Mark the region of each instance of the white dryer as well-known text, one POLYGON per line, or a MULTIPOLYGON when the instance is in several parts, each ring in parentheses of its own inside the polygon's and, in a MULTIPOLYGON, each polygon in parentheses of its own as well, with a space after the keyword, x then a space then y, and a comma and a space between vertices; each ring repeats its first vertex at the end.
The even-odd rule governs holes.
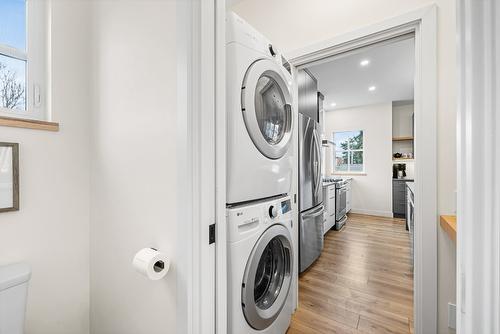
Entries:
POLYGON ((293 258, 291 201, 289 195, 274 200, 258 201, 243 206, 239 206, 227 209, 228 223, 228 333, 241 334, 284 334, 289 326, 293 310, 292 289, 293 258))
POLYGON ((287 62, 272 46, 269 41, 234 13, 228 13, 227 20, 226 53, 227 70, 226 74, 227 142, 227 204, 234 204, 290 193, 293 167, 291 144, 293 124, 292 97, 290 90, 292 78, 286 67, 287 62))

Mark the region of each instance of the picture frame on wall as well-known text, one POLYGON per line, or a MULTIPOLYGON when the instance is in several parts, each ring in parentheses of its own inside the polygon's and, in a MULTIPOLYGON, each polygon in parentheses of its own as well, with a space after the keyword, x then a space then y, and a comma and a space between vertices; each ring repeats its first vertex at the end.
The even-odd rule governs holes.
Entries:
POLYGON ((0 212, 19 211, 19 143, 14 143, 0 142, 0 212))

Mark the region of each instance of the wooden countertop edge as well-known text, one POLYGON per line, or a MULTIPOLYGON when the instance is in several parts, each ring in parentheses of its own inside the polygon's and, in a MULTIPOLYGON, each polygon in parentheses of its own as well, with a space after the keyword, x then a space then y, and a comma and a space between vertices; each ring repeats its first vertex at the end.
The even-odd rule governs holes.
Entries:
POLYGON ((440 218, 440 225, 453 241, 456 242, 457 226, 456 220, 456 216, 450 215, 441 215, 440 218))
POLYGON ((50 131, 55 132, 59 131, 59 123, 53 122, 44 121, 27 119, 10 117, 0 116, 0 126, 16 127, 21 128, 50 131))

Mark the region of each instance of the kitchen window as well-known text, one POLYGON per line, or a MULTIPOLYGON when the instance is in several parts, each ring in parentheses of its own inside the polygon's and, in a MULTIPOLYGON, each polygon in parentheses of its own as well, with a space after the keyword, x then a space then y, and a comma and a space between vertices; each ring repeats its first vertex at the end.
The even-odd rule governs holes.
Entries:
POLYGON ((47 120, 47 104, 46 99, 47 93, 46 75, 48 58, 46 54, 47 34, 47 1, 41 0, 0 0, 0 116, 5 116, 41 120, 47 120))
POLYGON ((335 144, 334 169, 334 173, 364 173, 364 141, 363 130, 358 130, 352 131, 333 132, 333 140, 335 144))

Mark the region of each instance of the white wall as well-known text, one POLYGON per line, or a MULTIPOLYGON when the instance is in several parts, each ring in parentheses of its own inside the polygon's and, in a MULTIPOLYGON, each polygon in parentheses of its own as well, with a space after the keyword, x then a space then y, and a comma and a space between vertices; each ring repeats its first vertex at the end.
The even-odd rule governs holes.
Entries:
MULTIPOLYGON (((233 10, 266 36, 285 52, 300 48, 383 20, 428 4, 429 0, 408 0, 404 1, 388 0, 371 1, 367 0, 336 1, 324 0, 303 1, 299 0, 244 0, 232 7, 233 10), (275 19, 278 12, 280 20, 275 19)), ((437 120, 438 130, 438 209, 440 214, 449 214, 455 211, 456 168, 456 17, 455 0, 434 0, 438 7, 438 110, 437 120)), ((455 280, 454 261, 454 249, 447 247, 441 242, 447 236, 438 228, 438 333, 447 333, 447 301, 455 301, 455 280)))
POLYGON ((392 103, 393 115, 392 121, 393 131, 393 137, 402 137, 413 136, 414 131, 413 130, 411 119, 414 112, 414 105, 413 101, 408 101, 404 102, 398 101, 392 103))
POLYGON ((152 282, 135 272, 130 264, 135 252, 144 247, 154 247, 166 252, 175 260, 176 234, 176 134, 176 1, 95 1, 92 10, 92 62, 93 107, 91 111, 91 254, 91 334, 176 333, 176 273, 175 263, 165 280, 152 282))
POLYGON ((374 215, 392 217, 392 160, 391 156, 392 150, 392 102, 330 111, 325 111, 325 136, 332 139, 332 133, 339 131, 363 130, 364 138, 364 157, 365 171, 364 175, 349 175, 353 178, 352 187, 352 212, 374 215))
MULTIPOLYGON (((393 137, 404 137, 413 136, 412 123, 412 116, 414 107, 412 102, 403 104, 400 102, 393 102, 393 112, 392 125, 393 137)), ((406 153, 413 152, 413 141, 393 141, 393 148, 392 152, 406 153)))
POLYGON ((0 265, 24 260, 32 266, 32 278, 30 284, 27 308, 26 334, 86 334, 89 330, 89 224, 89 181, 88 122, 89 102, 87 54, 88 45, 88 5, 83 2, 54 1, 52 7, 52 39, 52 67, 50 71, 52 78, 52 120, 60 122, 61 129, 58 133, 4 127, 0 127, 0 141, 20 143, 20 211, 0 214, 0 265))

